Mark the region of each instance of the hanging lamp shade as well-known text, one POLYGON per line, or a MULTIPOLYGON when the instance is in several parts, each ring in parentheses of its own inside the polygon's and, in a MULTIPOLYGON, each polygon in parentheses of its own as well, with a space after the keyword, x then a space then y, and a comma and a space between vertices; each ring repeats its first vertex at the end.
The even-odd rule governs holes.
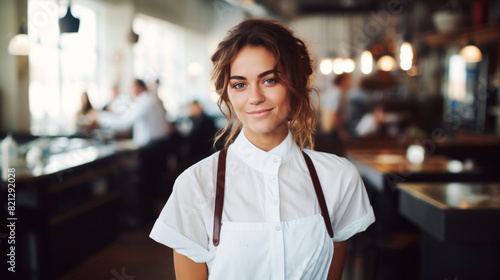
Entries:
POLYGON ((79 29, 80 23, 80 19, 74 17, 71 12, 71 8, 68 4, 67 12, 66 15, 62 18, 59 19, 59 23, 60 33, 77 33, 79 29))
POLYGON ((331 73, 333 69, 333 62, 331 59, 327 58, 326 58, 322 60, 319 66, 320 68, 320 72, 325 75, 327 75, 331 73))
POLYGON ((353 59, 347 58, 348 59, 344 59, 342 63, 343 72, 348 73, 352 73, 355 69, 355 61, 354 63, 353 59))
POLYGON ((129 34, 128 38, 130 43, 134 44, 138 42, 139 40, 139 36, 138 34, 134 32, 133 28, 132 28, 129 34))
POLYGON ((377 63, 378 69, 384 71, 388 72, 396 70, 397 66, 395 59, 392 56, 388 55, 384 55, 379 59, 377 63))
POLYGON ((31 45, 30 40, 24 27, 20 27, 19 30, 19 34, 18 34, 11 38, 9 42, 8 49, 8 53, 11 55, 15 55, 20 56, 29 55, 30 49, 31 49, 31 45))
POLYGON ((482 59, 482 54, 479 48, 474 45, 471 43, 465 47, 460 51, 460 55, 463 57, 466 62, 480 62, 482 59))
POLYGON ((362 51, 360 64, 361 72, 364 74, 369 74, 372 72, 373 66, 373 58, 372 53, 368 50, 362 51))

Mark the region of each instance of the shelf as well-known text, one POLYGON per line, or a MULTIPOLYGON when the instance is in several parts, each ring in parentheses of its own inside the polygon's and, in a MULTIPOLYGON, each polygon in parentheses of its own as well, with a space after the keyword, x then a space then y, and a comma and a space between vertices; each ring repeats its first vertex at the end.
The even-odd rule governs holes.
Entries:
POLYGON ((432 47, 438 47, 450 45, 466 45, 470 39, 474 44, 478 45, 482 45, 482 44, 500 41, 500 23, 496 24, 490 24, 456 29, 445 32, 437 33, 424 34, 420 36, 420 40, 425 44, 432 47))

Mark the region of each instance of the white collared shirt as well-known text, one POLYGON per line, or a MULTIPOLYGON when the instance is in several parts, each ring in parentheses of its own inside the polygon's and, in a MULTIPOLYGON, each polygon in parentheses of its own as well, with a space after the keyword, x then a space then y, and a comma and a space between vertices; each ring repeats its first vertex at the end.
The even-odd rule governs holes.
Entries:
POLYGON ((226 168, 226 181, 220 243, 216 248, 212 243, 217 162, 219 152, 190 167, 179 176, 175 182, 173 192, 152 229, 150 237, 197 262, 207 263, 210 279, 326 279, 333 252, 333 242, 345 241, 355 234, 365 229, 376 220, 362 181, 355 167, 347 160, 331 154, 305 150, 311 158, 319 177, 329 212, 334 234, 333 241, 328 235, 305 160, 289 131, 287 138, 279 145, 269 152, 262 151, 249 142, 242 132, 228 150, 226 168))
POLYGON ((99 124, 103 127, 121 131, 133 128, 133 134, 132 138, 134 142, 141 145, 145 145, 151 142, 152 140, 157 139, 167 134, 167 126, 165 117, 162 110, 157 103, 154 98, 150 93, 144 92, 131 101, 127 106, 122 106, 122 112, 116 113, 102 111, 99 116, 99 124))

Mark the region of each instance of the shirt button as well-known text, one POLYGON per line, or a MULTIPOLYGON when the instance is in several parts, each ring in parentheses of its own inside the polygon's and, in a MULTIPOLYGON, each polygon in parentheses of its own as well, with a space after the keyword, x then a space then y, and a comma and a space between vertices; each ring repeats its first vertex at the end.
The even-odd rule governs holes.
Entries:
POLYGON ((270 175, 269 178, 271 180, 273 180, 277 177, 274 175, 270 175))
POLYGON ((278 159, 277 158, 273 158, 273 162, 276 163, 278 162, 278 159))
POLYGON ((276 231, 280 231, 281 227, 280 226, 276 226, 275 229, 276 231))
POLYGON ((272 203, 273 205, 277 205, 278 204, 278 200, 273 200, 272 203))

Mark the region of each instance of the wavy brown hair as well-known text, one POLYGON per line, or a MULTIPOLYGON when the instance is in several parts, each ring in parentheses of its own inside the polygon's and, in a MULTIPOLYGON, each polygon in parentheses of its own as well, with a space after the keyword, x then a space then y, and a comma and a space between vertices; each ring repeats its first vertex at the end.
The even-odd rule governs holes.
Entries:
POLYGON ((300 148, 313 148, 313 135, 315 131, 317 116, 310 99, 310 91, 318 92, 310 85, 313 74, 312 62, 307 49, 302 40, 294 36, 293 32, 276 20, 251 19, 242 22, 230 30, 227 35, 217 48, 211 59, 214 65, 212 76, 216 91, 219 95, 218 105, 221 111, 228 120, 228 124, 218 132, 215 138, 215 142, 227 134, 224 145, 227 147, 234 141, 243 124, 236 116, 229 100, 228 91, 231 63, 240 50, 247 46, 262 46, 272 53, 276 61, 273 69, 275 76, 285 87, 290 97, 290 105, 291 111, 288 120, 288 124, 295 141, 300 148), (229 109, 227 113, 223 109, 223 105, 229 109))

